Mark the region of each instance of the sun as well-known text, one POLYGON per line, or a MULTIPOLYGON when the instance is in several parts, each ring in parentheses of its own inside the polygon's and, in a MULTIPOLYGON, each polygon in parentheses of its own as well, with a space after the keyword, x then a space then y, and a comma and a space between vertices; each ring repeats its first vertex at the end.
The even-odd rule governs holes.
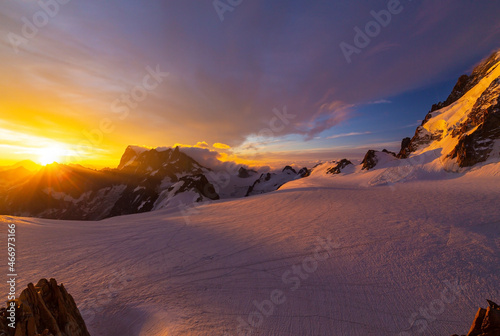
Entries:
POLYGON ((39 161, 41 165, 47 165, 56 162, 61 162, 64 157, 66 154, 66 150, 60 146, 55 145, 53 146, 46 147, 38 150, 38 161, 39 161))

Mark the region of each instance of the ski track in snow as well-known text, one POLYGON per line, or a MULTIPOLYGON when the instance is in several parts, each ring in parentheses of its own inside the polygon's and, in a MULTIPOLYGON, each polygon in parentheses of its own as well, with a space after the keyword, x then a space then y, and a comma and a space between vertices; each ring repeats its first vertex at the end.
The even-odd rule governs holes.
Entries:
MULTIPOLYGON (((370 181, 376 181, 381 171, 338 176, 318 174, 288 183, 276 192, 246 198, 220 201, 201 206, 185 221, 181 213, 164 210, 141 214, 112 218, 97 222, 60 221, 29 218, 1 217, 4 223, 17 223, 18 290, 43 277, 53 277, 65 285, 78 304, 93 336, 162 335, 237 335, 238 317, 247 320, 250 313, 257 311, 253 303, 269 299, 273 290, 281 290, 287 298, 251 334, 275 336, 308 335, 448 335, 455 333, 466 333, 478 307, 485 305, 485 299, 499 300, 500 260, 499 215, 500 177, 477 174, 450 174, 451 178, 419 180, 391 185, 370 186, 370 181), (293 284, 282 282, 282 275, 314 252, 318 237, 329 238, 340 246, 332 250, 332 257, 318 263, 317 270, 309 274, 295 291, 291 290, 293 284), (458 281, 461 290, 431 318, 425 318, 418 311, 439 301, 447 287, 444 281, 458 281), (420 334, 411 318, 415 312, 417 321, 426 321, 425 330, 420 334)), ((6 229, 3 225, 0 247, 6 252, 6 229)), ((7 286, 3 281, 1 291, 7 294, 7 286)))

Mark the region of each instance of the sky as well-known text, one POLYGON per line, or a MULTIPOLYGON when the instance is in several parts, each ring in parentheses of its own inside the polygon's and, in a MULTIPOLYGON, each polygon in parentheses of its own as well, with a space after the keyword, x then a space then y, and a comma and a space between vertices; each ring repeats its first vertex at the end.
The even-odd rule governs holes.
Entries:
POLYGON ((3 0, 0 9, 0 166, 26 159, 45 164, 53 160, 96 167, 115 167, 128 144, 153 147, 181 145, 201 148, 223 160, 274 165, 293 163, 306 165, 319 160, 361 157, 368 148, 398 150, 401 138, 412 135, 432 104, 446 99, 458 77, 500 47, 500 3, 496 1, 408 0, 371 1, 217 0, 136 1, 128 0, 3 0))

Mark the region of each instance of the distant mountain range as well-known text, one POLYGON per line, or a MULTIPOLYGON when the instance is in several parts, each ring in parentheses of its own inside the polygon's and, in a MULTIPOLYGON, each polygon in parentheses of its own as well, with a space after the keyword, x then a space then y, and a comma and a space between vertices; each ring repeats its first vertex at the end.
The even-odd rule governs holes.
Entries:
POLYGON ((292 167, 286 167, 281 172, 261 174, 244 167, 224 172, 227 178, 224 182, 218 180, 221 174, 203 166, 182 151, 179 147, 169 148, 148 149, 130 145, 125 151, 117 168, 113 169, 94 170, 76 165, 50 164, 33 173, 21 166, 13 166, 0 172, 0 213, 6 215, 29 216, 58 219, 96 220, 114 216, 138 213, 167 208, 191 207, 193 203, 223 198, 242 197, 273 191, 288 181, 305 176, 309 173, 306 167, 297 173, 292 167))
MULTIPOLYGON (((202 201, 250 196, 273 191, 290 181, 309 176, 311 172, 307 167, 297 171, 288 166, 279 171, 260 174, 256 171, 243 166, 225 171, 205 167, 188 155, 180 147, 149 149, 130 145, 125 151, 116 169, 93 170, 77 165, 64 165, 55 163, 41 168, 32 162, 26 161, 7 167, 0 167, 0 214, 60 219, 91 220, 168 208, 183 208, 202 201)), ((439 164, 445 171, 458 171, 489 161, 498 161, 500 155, 500 52, 496 52, 475 68, 471 75, 461 76, 449 97, 443 102, 433 105, 412 138, 403 139, 399 153, 371 150, 367 152, 360 166, 360 171, 373 170, 382 163, 403 166, 422 164, 439 164)), ((355 166, 351 161, 345 159, 337 162, 330 162, 321 166, 328 174, 337 175, 355 166)))

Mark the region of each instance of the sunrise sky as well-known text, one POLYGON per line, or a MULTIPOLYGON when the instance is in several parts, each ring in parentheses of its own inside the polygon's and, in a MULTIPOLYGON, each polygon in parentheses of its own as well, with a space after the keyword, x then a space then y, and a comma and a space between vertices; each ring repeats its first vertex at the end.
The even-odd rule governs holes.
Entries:
POLYGON ((416 126, 433 104, 447 97, 458 77, 500 46, 500 3, 496 1, 402 1, 389 23, 348 61, 340 48, 342 42, 354 45, 355 27, 363 28, 374 18, 370 12, 385 10, 391 1, 277 1, 243 0, 237 7, 219 7, 219 14, 211 0, 148 1, 46 0, 38 1, 4 0, 0 5, 0 74, 0 166, 26 159, 45 164, 53 160, 65 163, 79 163, 94 167, 116 166, 127 145, 132 144, 154 147, 180 144, 205 148, 221 153, 221 159, 245 162, 291 162, 304 163, 344 157, 358 157, 369 148, 397 150, 402 137, 412 136, 416 126))

